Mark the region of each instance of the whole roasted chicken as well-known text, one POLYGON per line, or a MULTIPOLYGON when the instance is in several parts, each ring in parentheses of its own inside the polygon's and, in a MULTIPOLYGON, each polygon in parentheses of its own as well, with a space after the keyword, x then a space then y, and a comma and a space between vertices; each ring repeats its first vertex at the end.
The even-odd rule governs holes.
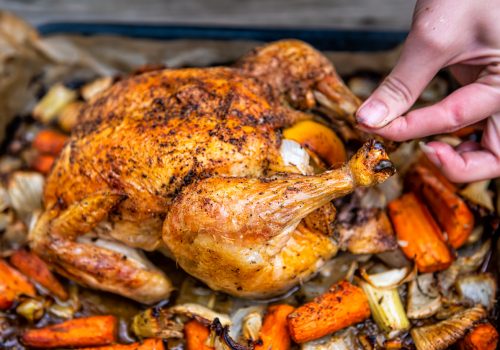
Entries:
POLYGON ((132 76, 118 82, 88 103, 80 115, 81 120, 48 177, 44 195, 44 210, 30 234, 31 247, 62 274, 84 285, 120 294, 144 303, 152 303, 167 297, 173 288, 167 276, 144 257, 141 251, 160 250, 174 259, 180 267, 212 288, 242 297, 268 297, 280 294, 308 278, 327 260, 336 254, 337 246, 327 231, 333 214, 332 199, 348 194, 357 186, 369 186, 385 181, 394 171, 381 144, 373 141, 366 143, 348 162, 318 174, 289 161, 291 150, 283 145, 282 129, 314 116, 307 112, 320 104, 338 118, 350 123, 359 102, 342 83, 330 62, 313 48, 302 42, 289 40, 274 43, 258 48, 241 59, 235 67, 167 69, 132 76))

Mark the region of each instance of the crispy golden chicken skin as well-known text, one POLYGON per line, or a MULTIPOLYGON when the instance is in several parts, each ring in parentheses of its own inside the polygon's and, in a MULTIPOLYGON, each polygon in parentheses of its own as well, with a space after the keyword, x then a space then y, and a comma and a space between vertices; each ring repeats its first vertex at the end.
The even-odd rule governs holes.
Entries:
POLYGON ((281 130, 300 120, 312 118, 306 111, 316 105, 315 94, 321 94, 322 103, 333 110, 338 117, 350 120, 359 103, 338 78, 331 64, 320 54, 305 43, 290 40, 270 44, 257 49, 245 57, 233 68, 176 69, 151 72, 121 80, 90 102, 82 112, 80 123, 62 152, 47 180, 44 198, 45 211, 30 234, 32 248, 64 275, 84 285, 120 294, 145 303, 152 303, 167 297, 173 288, 167 276, 143 257, 141 251, 161 250, 172 257, 187 272, 205 282, 213 289, 244 297, 268 297, 282 293, 309 277, 327 260, 336 254, 337 246, 327 232, 307 224, 306 216, 330 211, 331 200, 351 192, 355 186, 369 186, 385 180, 394 171, 383 149, 377 142, 368 143, 345 165, 318 175, 303 174, 283 161, 281 130))

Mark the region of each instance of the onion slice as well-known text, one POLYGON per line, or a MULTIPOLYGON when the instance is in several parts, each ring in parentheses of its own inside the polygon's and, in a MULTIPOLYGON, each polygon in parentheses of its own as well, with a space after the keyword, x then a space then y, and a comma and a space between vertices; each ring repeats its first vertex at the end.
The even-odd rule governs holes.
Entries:
POLYGON ((433 273, 428 273, 420 275, 410 283, 408 291, 407 310, 407 316, 411 319, 421 319, 429 317, 435 314, 442 306, 441 297, 438 291, 435 279, 433 273))
POLYGON ((360 268, 360 273, 364 280, 368 283, 373 287, 381 289, 393 289, 398 287, 407 282, 414 280, 417 274, 416 264, 412 267, 405 267, 398 269, 394 269, 379 273, 369 275, 364 267, 360 268))
POLYGON ((411 329, 411 334, 417 350, 442 350, 446 349, 465 335, 465 334, 474 324, 487 316, 487 311, 481 306, 479 305, 455 314, 448 319, 435 324, 411 329))

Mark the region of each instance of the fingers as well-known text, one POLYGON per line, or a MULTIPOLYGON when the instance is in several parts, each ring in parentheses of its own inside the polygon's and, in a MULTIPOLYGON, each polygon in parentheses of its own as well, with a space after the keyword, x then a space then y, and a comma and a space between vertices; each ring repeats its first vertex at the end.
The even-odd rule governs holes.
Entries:
POLYGON ((500 110, 500 86, 489 85, 478 81, 478 82, 468 85, 457 90, 440 102, 434 105, 412 111, 405 116, 398 117, 388 125, 379 129, 371 130, 381 136, 394 141, 403 141, 415 138, 423 137, 435 134, 451 132, 484 119, 500 110))
POLYGON ((489 118, 481 143, 481 148, 478 144, 472 145, 471 143, 460 145, 458 151, 447 144, 440 142, 431 142, 428 144, 422 144, 421 148, 429 159, 440 168, 443 173, 452 181, 457 182, 467 182, 499 177, 500 175, 500 114, 489 118))
POLYGON ((387 124, 405 112, 411 107, 423 90, 443 65, 443 60, 437 56, 437 52, 423 45, 415 35, 410 34, 405 44, 401 55, 394 69, 384 81, 362 105, 359 109, 356 115, 358 122, 363 125, 372 128, 379 128, 387 124))

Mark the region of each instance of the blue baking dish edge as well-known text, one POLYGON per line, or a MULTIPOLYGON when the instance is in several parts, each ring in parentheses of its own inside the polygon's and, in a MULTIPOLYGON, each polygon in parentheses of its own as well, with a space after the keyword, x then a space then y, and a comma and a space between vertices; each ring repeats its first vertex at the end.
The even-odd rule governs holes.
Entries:
POLYGON ((116 35, 130 37, 164 40, 187 39, 228 40, 253 40, 266 42, 289 38, 296 38, 307 42, 321 50, 342 51, 380 51, 392 49, 398 45, 405 39, 407 32, 397 31, 375 31, 361 30, 281 28, 199 26, 140 24, 93 23, 74 22, 55 22, 39 25, 38 30, 43 35, 66 34, 93 35, 116 35))

